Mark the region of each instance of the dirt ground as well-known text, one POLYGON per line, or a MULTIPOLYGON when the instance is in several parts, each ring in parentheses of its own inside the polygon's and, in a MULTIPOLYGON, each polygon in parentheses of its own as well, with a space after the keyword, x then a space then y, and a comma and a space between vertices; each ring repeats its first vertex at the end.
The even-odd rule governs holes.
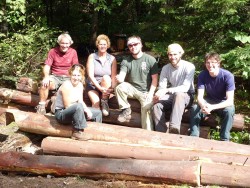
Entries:
POLYGON ((132 181, 118 181, 96 180, 85 179, 81 177, 55 177, 49 176, 45 177, 39 176, 27 176, 12 174, 2 174, 1 172, 0 177, 0 188, 167 188, 180 187, 178 186, 173 186, 162 184, 145 184, 140 182, 132 181))

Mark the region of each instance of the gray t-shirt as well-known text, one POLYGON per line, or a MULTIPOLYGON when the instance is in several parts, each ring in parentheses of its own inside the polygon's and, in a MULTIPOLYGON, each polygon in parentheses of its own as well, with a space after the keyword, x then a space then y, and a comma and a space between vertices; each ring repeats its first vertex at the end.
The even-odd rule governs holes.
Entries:
POLYGON ((191 63, 187 61, 183 60, 180 60, 179 65, 180 66, 176 68, 171 65, 171 63, 169 63, 163 67, 160 76, 159 85, 159 89, 172 88, 174 92, 183 92, 194 93, 194 82, 193 84, 195 70, 195 66, 191 63))

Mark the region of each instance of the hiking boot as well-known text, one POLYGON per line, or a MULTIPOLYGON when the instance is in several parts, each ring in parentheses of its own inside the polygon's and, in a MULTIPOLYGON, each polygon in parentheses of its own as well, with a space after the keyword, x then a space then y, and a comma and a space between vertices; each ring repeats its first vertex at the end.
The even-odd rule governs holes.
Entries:
POLYGON ((101 103, 102 111, 103 116, 108 116, 109 115, 109 111, 108 100, 106 99, 101 99, 101 103))
POLYGON ((84 135, 84 130, 74 130, 72 133, 72 134, 71 138, 75 140, 86 141, 92 139, 90 137, 85 134, 84 135))
POLYGON ((131 108, 125 108, 127 109, 122 109, 122 112, 119 114, 118 119, 119 122, 128 122, 131 118, 131 108))
POLYGON ((43 115, 47 114, 46 113, 45 104, 40 104, 35 107, 36 111, 36 113, 43 115))
POLYGON ((174 134, 180 134, 180 130, 178 128, 174 127, 170 127, 169 129, 169 133, 174 134))

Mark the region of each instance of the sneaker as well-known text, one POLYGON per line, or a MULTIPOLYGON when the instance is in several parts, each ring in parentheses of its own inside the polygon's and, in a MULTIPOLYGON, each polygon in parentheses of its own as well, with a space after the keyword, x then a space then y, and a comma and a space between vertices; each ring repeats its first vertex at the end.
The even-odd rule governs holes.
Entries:
POLYGON ((119 122, 128 122, 131 118, 131 108, 125 108, 127 109, 122 109, 122 112, 119 114, 118 119, 119 122))
POLYGON ((170 127, 169 129, 169 133, 174 134, 180 134, 180 130, 178 128, 174 127, 170 127))
POLYGON ((41 104, 40 104, 35 107, 36 111, 36 113, 43 115, 47 114, 46 113, 45 105, 41 104))
POLYGON ((75 140, 86 141, 92 139, 90 137, 85 134, 84 135, 84 130, 74 130, 72 133, 72 134, 71 138, 75 140))
POLYGON ((106 99, 101 99, 101 102, 102 112, 104 116, 108 116, 109 115, 109 111, 108 100, 106 99))

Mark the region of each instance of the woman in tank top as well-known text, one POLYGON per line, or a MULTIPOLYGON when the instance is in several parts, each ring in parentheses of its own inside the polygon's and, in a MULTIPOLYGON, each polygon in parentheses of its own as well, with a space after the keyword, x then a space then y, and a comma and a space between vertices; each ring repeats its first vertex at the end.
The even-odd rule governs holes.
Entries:
POLYGON ((115 77, 117 73, 117 63, 115 57, 107 52, 107 49, 110 48, 110 42, 109 38, 105 35, 102 34, 97 37, 96 42, 96 47, 98 48, 98 52, 90 54, 87 61, 87 72, 88 76, 87 83, 87 92, 92 104, 92 107, 99 109, 100 109, 100 102, 101 104, 102 112, 104 116, 108 116, 109 114, 109 110, 108 101, 110 94, 114 91, 113 88, 114 88, 116 84, 115 77))
POLYGON ((87 126, 86 120, 93 120, 97 122, 102 122, 102 114, 100 110, 93 108, 88 108, 83 100, 83 93, 85 81, 85 69, 83 65, 79 64, 74 64, 69 70, 70 80, 65 81, 60 87, 57 93, 55 104, 55 117, 58 122, 62 124, 70 125, 70 123, 73 127, 72 135, 72 139, 83 140, 88 140, 87 135, 83 134, 84 130, 87 126))

